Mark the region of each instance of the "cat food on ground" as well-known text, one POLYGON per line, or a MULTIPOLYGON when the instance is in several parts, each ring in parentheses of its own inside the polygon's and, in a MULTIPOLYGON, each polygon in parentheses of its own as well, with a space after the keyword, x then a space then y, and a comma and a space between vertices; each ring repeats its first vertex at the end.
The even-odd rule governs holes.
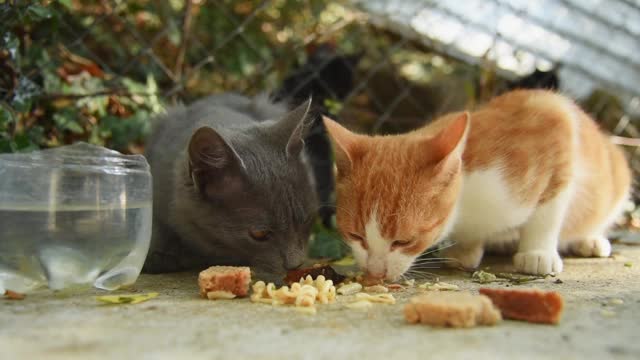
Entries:
POLYGON ((563 309, 563 298, 559 293, 551 291, 544 291, 536 289, 510 289, 480 288, 480 293, 489 297, 492 301, 500 310, 504 318, 528 321, 528 322, 556 324, 559 322, 563 309))
POLYGON ((226 291, 211 291, 206 293, 207 298, 211 300, 228 299, 233 299, 237 296, 236 295, 230 292, 226 291))
POLYGON ((404 290, 404 286, 403 286, 399 284, 390 284, 386 286, 389 291, 397 292, 395 291, 400 291, 404 290))
POLYGON ((285 283, 290 286, 295 282, 297 282, 301 279, 305 279, 307 276, 311 276, 313 278, 318 278, 321 274, 326 279, 330 280, 336 285, 342 283, 346 278, 346 277, 336 272, 332 267, 328 265, 323 265, 317 264, 312 267, 300 269, 293 270, 289 271, 284 279, 285 283))
POLYGON ((375 303, 391 304, 395 304, 395 299, 393 295, 388 293, 374 294, 360 293, 355 294, 356 301, 367 301, 375 303))
POLYGON ((311 313, 315 313, 315 305, 316 301, 322 304, 326 304, 334 302, 336 297, 336 290, 332 280, 327 280, 321 275, 314 280, 309 276, 299 282, 294 283, 290 286, 284 286, 278 289, 273 283, 266 284, 262 281, 256 282, 252 288, 251 301, 254 302, 266 303, 274 305, 293 305, 297 307, 314 307, 314 310, 304 311, 311 313))
POLYGON ((251 282, 251 276, 249 267, 217 266, 213 266, 199 273, 198 282, 200 290, 201 297, 212 299, 229 299, 230 294, 239 297, 247 296, 250 282, 251 282), (210 298, 209 293, 213 293, 210 298))
POLYGON ((10 290, 5 290, 4 294, 7 299, 14 300, 22 300, 27 296, 24 294, 20 293, 10 290))
POLYGON ((460 288, 456 285, 443 282, 430 283, 428 282, 418 286, 419 289, 423 289, 433 291, 458 291, 460 288))
POLYGON ((502 318, 499 310, 494 306, 489 298, 483 295, 475 295, 468 292, 431 292, 426 294, 414 297, 410 299, 409 303, 405 305, 404 310, 405 319, 410 323, 421 323, 433 326, 448 327, 472 327, 480 325, 493 325, 499 322, 502 318))
POLYGON ((341 286, 341 287, 337 289, 337 293, 341 295, 352 295, 361 291, 362 289, 362 285, 356 282, 352 282, 354 283, 345 284, 341 286))
POLYGON ((367 300, 357 300, 357 301, 350 303, 349 303, 344 306, 350 309, 359 310, 363 311, 371 309, 373 307, 373 303, 367 300))
POLYGON ((364 288, 364 291, 368 293, 385 293, 389 292, 389 289, 386 287, 382 285, 375 285, 371 286, 368 286, 364 288))

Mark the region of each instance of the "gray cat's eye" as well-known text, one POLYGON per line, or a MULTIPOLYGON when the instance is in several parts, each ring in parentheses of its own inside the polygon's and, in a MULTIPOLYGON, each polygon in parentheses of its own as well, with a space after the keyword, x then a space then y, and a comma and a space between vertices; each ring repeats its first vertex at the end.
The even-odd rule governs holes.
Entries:
POLYGON ((249 230, 249 233, 250 237, 256 241, 262 242, 268 240, 271 233, 271 232, 267 230, 262 229, 260 230, 249 230))

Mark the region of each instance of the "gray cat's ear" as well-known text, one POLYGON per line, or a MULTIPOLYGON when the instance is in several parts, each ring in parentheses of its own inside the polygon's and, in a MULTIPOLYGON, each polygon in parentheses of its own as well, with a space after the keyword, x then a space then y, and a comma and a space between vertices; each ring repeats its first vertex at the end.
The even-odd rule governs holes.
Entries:
POLYGON ((230 145, 224 140, 220 134, 210 127, 200 127, 192 136, 188 147, 189 165, 190 176, 196 189, 205 196, 210 197, 218 197, 225 194, 235 193, 242 190, 244 183, 243 171, 241 161, 230 145))
POLYGON ((275 125, 275 130, 277 134, 284 141, 286 138, 286 146, 285 148, 287 157, 292 158, 300 154, 304 146, 304 139, 307 135, 309 129, 310 129, 312 120, 309 115, 312 101, 310 97, 308 100, 304 102, 289 113, 275 125))

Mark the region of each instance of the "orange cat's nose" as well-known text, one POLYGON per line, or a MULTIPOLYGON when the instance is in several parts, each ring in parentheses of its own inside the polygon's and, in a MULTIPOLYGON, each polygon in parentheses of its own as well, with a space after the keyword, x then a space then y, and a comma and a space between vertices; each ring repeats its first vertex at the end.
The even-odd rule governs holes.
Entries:
POLYGON ((385 274, 383 273, 378 274, 376 273, 367 272, 364 279, 363 280, 363 285, 368 286, 376 285, 378 284, 382 284, 384 280, 385 274))

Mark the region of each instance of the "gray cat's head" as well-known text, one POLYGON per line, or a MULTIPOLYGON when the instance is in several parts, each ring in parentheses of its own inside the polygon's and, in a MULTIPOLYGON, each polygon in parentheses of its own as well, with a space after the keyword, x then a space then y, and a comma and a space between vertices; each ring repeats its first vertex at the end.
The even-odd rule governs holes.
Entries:
POLYGON ((308 240, 317 209, 317 203, 310 173, 303 151, 305 133, 309 126, 306 120, 310 105, 309 101, 278 120, 260 122, 225 138, 221 133, 209 127, 200 127, 192 136, 187 151, 188 160, 181 178, 184 182, 179 207, 175 214, 181 217, 180 222, 188 225, 189 245, 199 251, 201 256, 220 263, 251 266, 259 272, 281 275, 285 270, 299 267, 305 259, 308 240))

